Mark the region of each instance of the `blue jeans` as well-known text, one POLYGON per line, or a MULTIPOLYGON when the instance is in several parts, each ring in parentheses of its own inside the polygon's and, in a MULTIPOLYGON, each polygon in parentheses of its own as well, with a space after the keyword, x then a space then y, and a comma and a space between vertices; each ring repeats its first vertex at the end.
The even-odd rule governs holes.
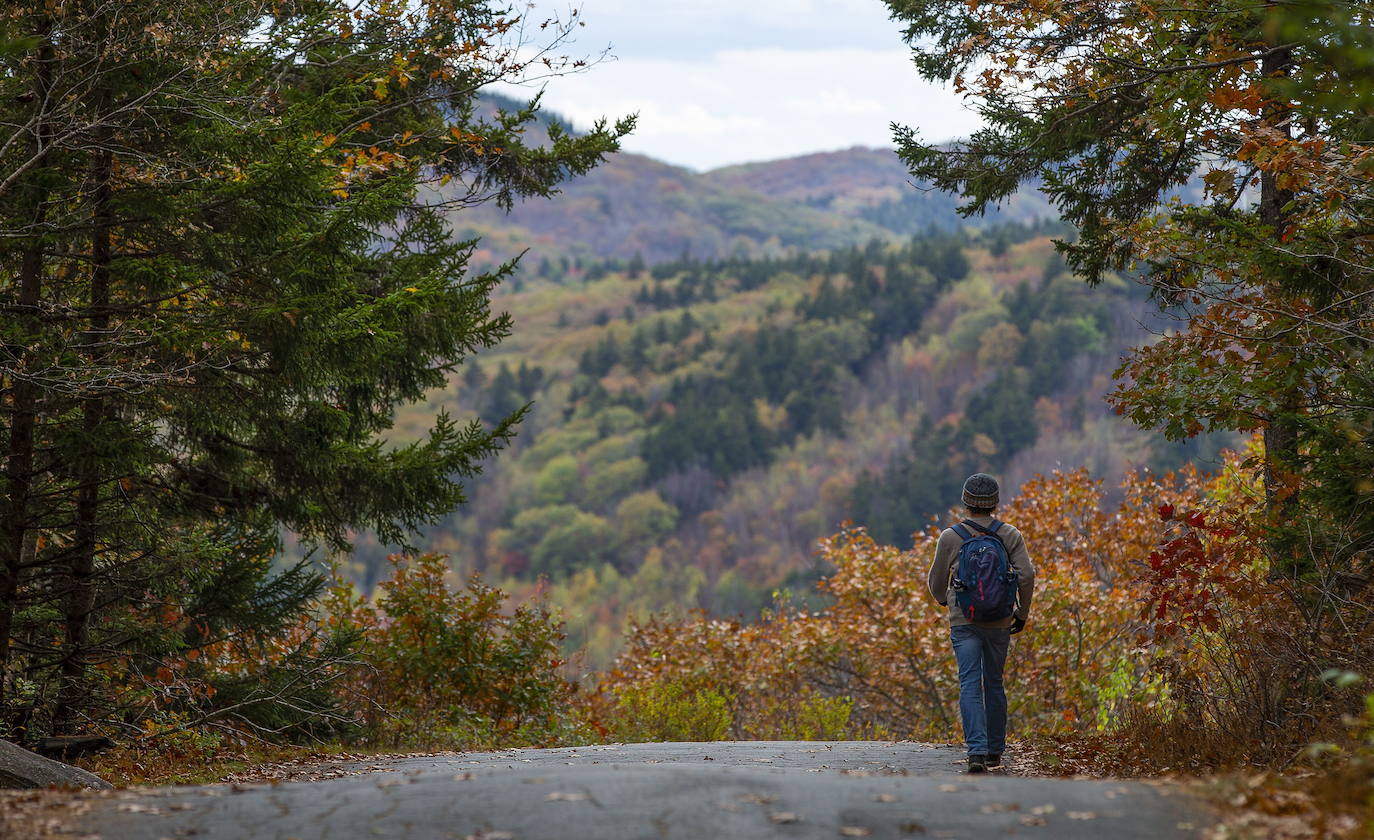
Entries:
POLYGON ((1009 628, 990 628, 973 625, 951 626, 950 633, 958 668, 960 684, 960 711, 968 755, 1001 754, 1005 748, 1007 716, 1007 703, 1003 677, 1003 671, 1008 652, 1010 637, 1009 628))

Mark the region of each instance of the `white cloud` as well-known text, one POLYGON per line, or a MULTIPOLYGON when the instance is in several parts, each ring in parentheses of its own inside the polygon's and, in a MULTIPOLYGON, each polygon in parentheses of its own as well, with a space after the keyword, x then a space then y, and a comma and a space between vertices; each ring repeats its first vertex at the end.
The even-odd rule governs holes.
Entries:
POLYGON ((579 42, 588 48, 613 44, 617 54, 623 57, 694 58, 720 50, 775 46, 798 48, 893 48, 900 44, 900 26, 889 19, 887 8, 881 0, 581 0, 582 18, 587 23, 579 42))
MULTIPOLYGON (((840 47, 817 49, 774 47, 722 50, 684 57, 627 57, 595 67, 584 74, 552 80, 545 96, 546 105, 584 127, 600 116, 614 117, 638 111, 641 125, 624 147, 699 170, 746 161, 765 160, 857 145, 888 146, 892 143, 890 124, 894 121, 916 127, 924 139, 939 141, 967 135, 979 123, 954 94, 920 80, 904 47, 891 48, 840 47)), ((846 0, 811 0, 800 4, 811 7, 847 5, 846 0)), ((798 5, 793 1, 767 0, 762 6, 798 5)), ((709 7, 724 0, 702 0, 709 7)))

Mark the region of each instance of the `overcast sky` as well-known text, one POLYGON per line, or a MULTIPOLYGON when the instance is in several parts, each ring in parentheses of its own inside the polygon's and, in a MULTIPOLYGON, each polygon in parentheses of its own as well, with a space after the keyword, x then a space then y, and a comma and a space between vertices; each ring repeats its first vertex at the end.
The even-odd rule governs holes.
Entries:
POLYGON ((573 50, 588 54, 610 45, 615 58, 582 74, 548 81, 545 104, 583 127, 601 115, 613 117, 638 111, 641 123, 624 148, 699 170, 859 145, 892 146, 890 124, 893 120, 918 127, 924 140, 941 141, 968 134, 978 123, 954 94, 920 81, 882 0, 581 0, 584 22, 573 50))

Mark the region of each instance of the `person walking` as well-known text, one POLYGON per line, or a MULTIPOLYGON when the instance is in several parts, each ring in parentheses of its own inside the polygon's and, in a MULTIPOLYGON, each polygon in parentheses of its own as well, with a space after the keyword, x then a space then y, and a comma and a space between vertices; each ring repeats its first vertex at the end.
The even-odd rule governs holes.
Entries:
POLYGON ((927 580, 931 596, 948 609, 951 639, 960 680, 960 714, 968 755, 968 773, 981 773, 1002 764, 1007 726, 1007 704, 1003 672, 1012 635, 1020 633, 1026 626, 1033 596, 1035 571, 1025 542, 1017 528, 993 518, 999 502, 1000 487, 994 478, 981 472, 966 479, 961 496, 969 518, 941 532, 927 580))

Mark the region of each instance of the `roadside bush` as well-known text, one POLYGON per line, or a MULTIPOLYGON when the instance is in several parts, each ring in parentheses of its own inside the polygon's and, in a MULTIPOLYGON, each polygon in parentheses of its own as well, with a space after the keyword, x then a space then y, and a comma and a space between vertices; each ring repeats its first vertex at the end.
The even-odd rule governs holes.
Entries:
POLYGON ((373 602, 359 597, 343 586, 333 589, 328 605, 332 625, 360 630, 359 661, 348 686, 354 712, 372 742, 392 746, 429 747, 484 747, 551 744, 572 732, 567 710, 574 688, 561 674, 562 623, 541 605, 523 605, 507 612, 507 594, 472 578, 462 590, 448 586, 446 579, 450 572, 446 557, 431 554, 418 557, 391 557, 392 573, 373 602))
POLYGON ((855 702, 850 697, 828 697, 812 691, 808 696, 801 697, 798 702, 789 702, 787 698, 776 698, 769 696, 761 698, 762 720, 772 722, 771 728, 751 732, 756 740, 809 741, 832 741, 855 737, 850 725, 855 702))
POLYGON ((724 740, 732 724, 729 708, 732 697, 709 688, 689 688, 680 682, 653 683, 627 689, 617 697, 612 729, 618 739, 627 742, 706 742, 724 740))
POLYGON ((1322 529, 1317 519, 1310 523, 1313 540, 1304 553, 1311 572, 1291 575, 1274 567, 1265 495, 1256 475, 1236 467, 1212 485, 1207 503, 1189 508, 1161 505, 1156 512, 1167 531, 1142 574, 1145 596, 1146 632, 1154 651, 1154 671, 1169 686, 1168 702, 1125 708, 1119 734, 1130 742, 1147 746, 1160 765, 1205 767, 1252 765, 1287 766, 1313 741, 1342 740, 1348 749, 1354 740, 1341 734, 1365 711, 1359 694, 1334 686, 1323 674, 1374 673, 1374 651, 1367 642, 1374 630, 1374 585, 1370 558, 1348 557, 1316 541, 1322 529))

